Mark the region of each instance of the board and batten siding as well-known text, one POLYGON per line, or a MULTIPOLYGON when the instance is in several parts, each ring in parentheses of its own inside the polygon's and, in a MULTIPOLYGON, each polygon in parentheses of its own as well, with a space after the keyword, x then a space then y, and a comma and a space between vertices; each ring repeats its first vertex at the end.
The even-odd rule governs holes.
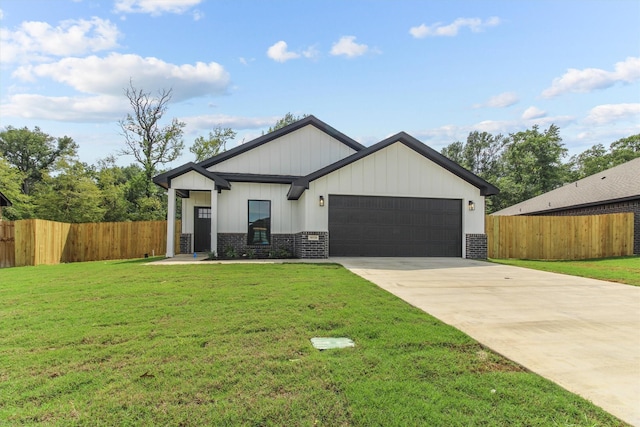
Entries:
POLYGON ((310 187, 301 198, 303 218, 302 228, 306 230, 319 231, 328 231, 328 203, 330 203, 330 194, 406 197, 461 199, 463 206, 463 234, 474 233, 484 233, 484 197, 480 195, 480 190, 476 187, 443 168, 401 143, 396 143, 311 182, 310 187), (317 206, 320 194, 324 196, 327 204, 324 209, 317 206), (466 206, 469 200, 474 200, 475 210, 470 212, 466 206))
POLYGON ((309 125, 255 148, 212 166, 207 170, 215 172, 288 175, 303 176, 355 153, 353 149, 313 126, 309 125))
POLYGON ((286 234, 299 232, 298 209, 298 202, 287 200, 287 193, 290 185, 275 184, 241 183, 232 183, 232 190, 224 191, 218 195, 218 233, 246 233, 248 228, 248 200, 271 200, 271 234, 286 234))

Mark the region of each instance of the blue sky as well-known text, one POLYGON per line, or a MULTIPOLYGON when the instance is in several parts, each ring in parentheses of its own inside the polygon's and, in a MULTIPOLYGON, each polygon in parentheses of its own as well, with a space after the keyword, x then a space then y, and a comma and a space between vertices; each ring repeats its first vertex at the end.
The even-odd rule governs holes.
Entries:
MULTIPOLYGON (((123 90, 131 78, 135 86, 151 92, 172 88, 174 97, 165 118, 176 117, 187 123, 184 138, 186 147, 218 125, 235 129, 239 135, 227 148, 257 137, 285 113, 312 114, 367 146, 402 130, 438 150, 476 130, 503 134, 556 123, 571 155, 598 143, 609 144, 617 139, 640 132, 640 2, 636 0, 484 1, 352 1, 76 0, 4 0, 0 2, 0 126, 38 127, 54 136, 70 135, 79 145, 80 159, 91 164, 125 147, 117 122, 129 112, 123 90)), ((171 166, 194 160, 187 148, 182 157, 171 166)), ((120 164, 133 163, 133 157, 121 157, 120 164)))

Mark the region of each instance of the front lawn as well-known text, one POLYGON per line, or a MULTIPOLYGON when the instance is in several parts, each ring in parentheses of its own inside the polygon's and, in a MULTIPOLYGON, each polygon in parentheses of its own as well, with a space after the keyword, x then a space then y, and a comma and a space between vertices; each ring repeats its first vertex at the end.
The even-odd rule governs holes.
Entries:
POLYGON ((492 259, 491 261, 504 264, 578 276, 623 283, 640 286, 640 256, 632 256, 628 257, 624 257, 600 259, 565 261, 549 261, 527 260, 503 259, 492 259))
POLYGON ((395 426, 420 425, 431 426, 608 426, 625 424, 577 396, 482 347, 474 340, 334 264, 220 264, 148 266, 139 261, 121 262, 116 261, 5 269, 0 272, 0 424, 91 425, 152 425, 395 426), (356 348, 320 351, 311 347, 310 337, 333 337, 353 338, 356 348))

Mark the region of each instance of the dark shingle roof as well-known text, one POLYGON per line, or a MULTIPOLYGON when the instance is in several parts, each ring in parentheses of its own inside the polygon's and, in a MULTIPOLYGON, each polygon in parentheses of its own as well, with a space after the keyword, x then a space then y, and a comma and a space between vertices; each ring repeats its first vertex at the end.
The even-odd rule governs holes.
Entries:
POLYGON ((153 178, 154 183, 166 189, 169 188, 171 179, 175 178, 191 171, 194 171, 206 177, 215 182, 216 189, 230 189, 230 185, 228 181, 217 174, 211 172, 192 162, 189 162, 177 168, 158 175, 153 178))
POLYGON ((627 200, 640 199, 640 157, 628 162, 590 176, 540 195, 494 213, 492 215, 517 215, 558 211, 572 208, 585 207, 627 200))
POLYGON ((12 206, 12 205, 11 201, 7 198, 0 192, 0 206, 12 206))

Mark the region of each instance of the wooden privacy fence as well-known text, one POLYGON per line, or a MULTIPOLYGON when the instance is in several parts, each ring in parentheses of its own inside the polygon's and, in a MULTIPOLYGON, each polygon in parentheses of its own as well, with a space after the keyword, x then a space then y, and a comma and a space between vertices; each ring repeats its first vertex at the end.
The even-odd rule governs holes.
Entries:
MULTIPOLYGON (((0 225, 0 267, 65 263, 100 260, 140 258, 145 256, 162 255, 166 252, 166 237, 167 225, 166 221, 121 222, 117 223, 93 223, 71 224, 34 219, 11 222, 6 227, 7 231, 0 225), (5 242, 3 236, 12 233, 13 242, 5 242)), ((179 230, 176 234, 176 253, 179 253, 179 230)), ((181 228, 178 222, 176 230, 181 228)))
POLYGON ((633 255, 634 213, 618 213, 614 214, 583 216, 487 216, 485 223, 489 258, 544 259, 561 259, 568 260, 633 255))
POLYGON ((0 221, 0 268, 15 266, 15 251, 14 222, 10 221, 0 221))

